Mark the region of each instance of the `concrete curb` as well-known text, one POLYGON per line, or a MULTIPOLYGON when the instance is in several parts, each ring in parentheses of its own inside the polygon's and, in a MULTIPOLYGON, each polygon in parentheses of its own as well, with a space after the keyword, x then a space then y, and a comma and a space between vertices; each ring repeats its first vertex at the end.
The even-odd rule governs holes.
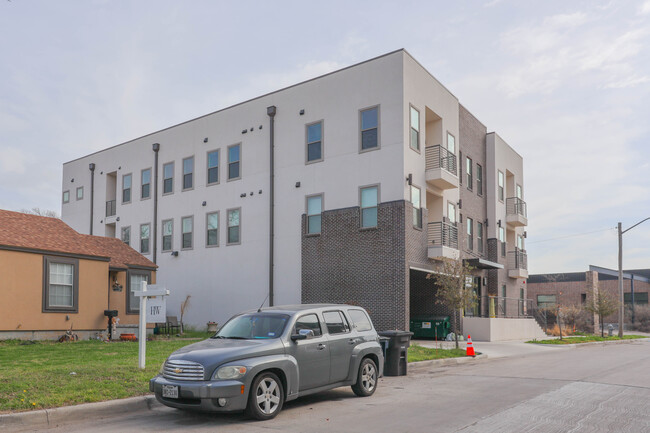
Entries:
POLYGON ((451 366, 459 365, 469 363, 474 361, 487 359, 489 355, 483 353, 473 357, 466 357, 448 358, 442 359, 413 362, 409 363, 409 367, 416 368, 438 367, 451 366))
POLYGON ((51 428, 68 423, 72 423, 76 420, 86 420, 90 418, 98 419, 115 416, 116 412, 121 415, 143 410, 148 410, 158 404, 153 395, 147 395, 122 399, 91 403, 25 412, 5 414, 0 415, 0 431, 7 432, 16 432, 41 428, 51 428))
POLYGON ((526 343, 532 345, 549 347, 572 348, 588 346, 599 345, 625 344, 642 341, 650 341, 650 338, 640 338, 636 339, 619 340, 607 341, 598 341, 582 343, 562 344, 550 344, 530 343, 526 343))

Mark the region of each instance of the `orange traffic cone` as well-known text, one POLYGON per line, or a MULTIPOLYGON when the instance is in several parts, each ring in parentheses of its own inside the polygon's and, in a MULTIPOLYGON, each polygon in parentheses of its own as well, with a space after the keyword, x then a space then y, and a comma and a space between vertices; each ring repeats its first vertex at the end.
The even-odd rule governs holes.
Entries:
POLYGON ((466 348, 466 356, 470 356, 474 357, 476 356, 475 353, 473 346, 472 340, 471 339, 471 335, 468 335, 467 343, 466 348))

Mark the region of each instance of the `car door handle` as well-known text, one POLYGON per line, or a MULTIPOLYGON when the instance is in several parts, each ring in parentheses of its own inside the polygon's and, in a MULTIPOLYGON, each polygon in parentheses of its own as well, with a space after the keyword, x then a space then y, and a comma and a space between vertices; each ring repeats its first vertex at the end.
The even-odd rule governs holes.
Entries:
POLYGON ((326 347, 326 345, 321 343, 321 345, 320 343, 317 347, 317 350, 324 350, 326 347))

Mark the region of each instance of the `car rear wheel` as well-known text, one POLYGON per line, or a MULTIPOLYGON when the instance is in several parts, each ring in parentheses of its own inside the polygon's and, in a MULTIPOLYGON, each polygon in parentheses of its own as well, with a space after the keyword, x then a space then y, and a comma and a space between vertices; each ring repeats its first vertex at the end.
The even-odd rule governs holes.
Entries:
POLYGON ((372 395, 376 389, 378 377, 378 371, 375 362, 370 358, 365 358, 361 363, 358 374, 356 383, 352 387, 353 392, 358 396, 365 397, 372 395))
POLYGON ((281 410, 284 402, 284 394, 282 384, 278 377, 274 373, 266 372, 257 376, 253 381, 249 395, 248 404, 246 410, 247 416, 260 420, 266 420, 274 418, 281 410))

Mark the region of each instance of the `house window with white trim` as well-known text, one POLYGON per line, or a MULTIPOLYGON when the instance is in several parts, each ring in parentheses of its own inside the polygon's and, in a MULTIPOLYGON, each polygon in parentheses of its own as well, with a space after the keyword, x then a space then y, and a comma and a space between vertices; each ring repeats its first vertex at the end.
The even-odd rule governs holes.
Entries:
POLYGON ((322 194, 307 197, 307 234, 316 234, 321 232, 322 214, 322 208, 323 198, 322 194))

